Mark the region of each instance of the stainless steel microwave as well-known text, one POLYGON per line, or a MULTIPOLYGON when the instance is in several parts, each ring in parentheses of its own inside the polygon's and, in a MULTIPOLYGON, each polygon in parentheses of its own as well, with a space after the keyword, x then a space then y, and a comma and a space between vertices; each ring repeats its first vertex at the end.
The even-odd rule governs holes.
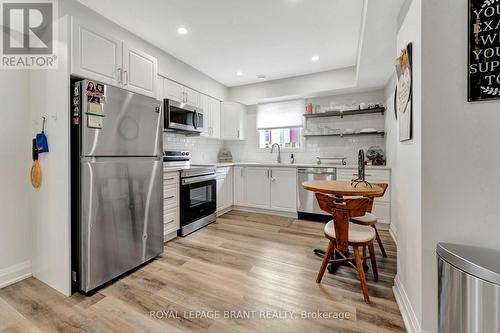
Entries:
POLYGON ((164 129, 167 131, 175 131, 193 133, 200 133, 204 131, 204 118, 203 109, 170 99, 164 99, 164 129))

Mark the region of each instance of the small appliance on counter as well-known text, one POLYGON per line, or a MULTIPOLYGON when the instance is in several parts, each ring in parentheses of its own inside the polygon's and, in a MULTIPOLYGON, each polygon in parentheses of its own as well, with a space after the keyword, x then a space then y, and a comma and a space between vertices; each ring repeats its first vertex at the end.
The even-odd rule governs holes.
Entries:
POLYGON ((191 153, 184 151, 165 151, 163 157, 164 162, 163 164, 164 168, 173 167, 181 167, 180 176, 181 183, 180 186, 180 223, 181 227, 178 232, 179 236, 183 237, 215 221, 216 219, 216 165, 194 165, 190 164, 191 153))
POLYGON ((223 148, 219 151, 218 156, 218 162, 221 163, 232 163, 233 161, 232 155, 230 151, 228 149, 224 148, 223 148))

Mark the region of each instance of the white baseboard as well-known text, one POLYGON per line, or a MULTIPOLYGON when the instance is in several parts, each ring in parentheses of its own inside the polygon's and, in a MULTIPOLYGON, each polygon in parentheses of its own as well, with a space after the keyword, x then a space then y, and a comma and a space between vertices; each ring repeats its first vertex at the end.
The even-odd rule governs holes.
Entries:
POLYGON ((32 276, 32 269, 31 262, 30 260, 8 267, 4 269, 0 269, 0 289, 7 286, 15 283, 31 276, 32 276))
POLYGON ((394 280, 395 284, 393 287, 393 292, 400 310, 406 329, 408 333, 425 333, 421 328, 420 324, 413 309, 410 301, 398 275, 397 274, 394 280))
POLYGON ((233 210, 234 209, 233 206, 232 206, 222 209, 216 213, 217 217, 218 217, 227 213, 228 212, 233 210))
POLYGON ((280 216, 293 218, 297 218, 297 212, 292 212, 280 211, 264 209, 256 208, 241 206, 234 206, 229 210, 237 210, 256 213, 257 213, 280 216))
POLYGON ((397 247, 397 235, 391 224, 391 227, 389 229, 389 233, 391 236, 397 247))
POLYGON ((168 234, 164 235, 164 243, 165 243, 171 240, 176 238, 177 236, 177 231, 178 230, 174 231, 168 234))

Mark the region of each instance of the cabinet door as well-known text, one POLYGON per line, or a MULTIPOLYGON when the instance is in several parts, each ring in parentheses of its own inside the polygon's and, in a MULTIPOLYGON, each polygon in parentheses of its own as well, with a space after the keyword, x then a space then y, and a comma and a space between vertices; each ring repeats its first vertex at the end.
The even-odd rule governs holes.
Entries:
POLYGON ((271 171, 271 209, 282 211, 297 212, 297 202, 296 198, 297 190, 297 177, 295 168, 273 168, 271 171))
POLYGON ((211 108, 210 97, 202 94, 200 94, 200 106, 203 110, 203 131, 200 135, 206 137, 211 137, 212 133, 211 126, 211 108))
POLYGON ((233 168, 230 168, 226 176, 224 187, 225 185, 226 199, 225 204, 223 208, 224 209, 233 206, 234 199, 233 198, 233 168))
POLYGON ((382 202, 375 200, 372 211, 373 214, 377 216, 378 223, 385 224, 389 225, 391 223, 390 218, 390 203, 384 202, 382 202))
POLYGON ((246 206, 246 187, 245 180, 246 168, 242 167, 233 167, 233 197, 234 205, 246 206))
POLYGON ((220 101, 216 99, 210 97, 211 111, 211 129, 212 135, 210 135, 214 138, 220 138, 221 136, 221 130, 220 132, 221 126, 221 110, 220 101))
POLYGON ((94 30, 80 24, 79 20, 72 18, 72 50, 71 73, 83 77, 99 81, 108 84, 119 86, 121 82, 122 44, 120 41, 103 33, 94 30))
POLYGON ((173 81, 166 79, 164 81, 164 94, 163 94, 165 98, 174 100, 178 102, 180 102, 184 101, 184 87, 181 85, 173 81))
POLYGON ((196 107, 200 107, 200 93, 187 87, 184 87, 185 101, 188 104, 196 107))
POLYGON ((250 207, 268 209, 270 208, 270 174, 269 169, 265 168, 261 168, 247 167, 246 170, 246 206, 250 207))
POLYGON ((244 138, 243 129, 244 125, 243 118, 245 112, 245 108, 243 104, 232 102, 221 102, 221 138, 225 140, 241 140, 244 138))
POLYGON ((141 51, 128 46, 124 44, 123 63, 123 84, 125 89, 152 97, 156 97, 157 62, 156 58, 141 51))
POLYGON ((224 188, 225 179, 223 178, 217 178, 216 183, 216 210, 219 211, 224 207, 226 200, 224 188))

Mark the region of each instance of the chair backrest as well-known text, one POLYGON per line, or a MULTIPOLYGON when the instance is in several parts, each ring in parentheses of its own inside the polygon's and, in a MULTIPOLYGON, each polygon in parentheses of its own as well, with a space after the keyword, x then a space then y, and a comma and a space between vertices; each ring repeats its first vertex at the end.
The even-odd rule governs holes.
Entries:
POLYGON ((336 247, 341 251, 345 251, 348 247, 348 243, 349 221, 351 217, 363 216, 366 212, 371 200, 370 198, 361 197, 353 198, 339 198, 327 194, 319 193, 315 193, 320 208, 332 215, 335 231, 336 247))
POLYGON ((370 202, 370 203, 367 209, 367 212, 371 213, 373 209, 374 198, 376 198, 383 197, 388 187, 388 184, 384 183, 374 183, 373 185, 377 186, 383 189, 382 193, 377 195, 372 196, 368 197, 371 199, 370 202))

